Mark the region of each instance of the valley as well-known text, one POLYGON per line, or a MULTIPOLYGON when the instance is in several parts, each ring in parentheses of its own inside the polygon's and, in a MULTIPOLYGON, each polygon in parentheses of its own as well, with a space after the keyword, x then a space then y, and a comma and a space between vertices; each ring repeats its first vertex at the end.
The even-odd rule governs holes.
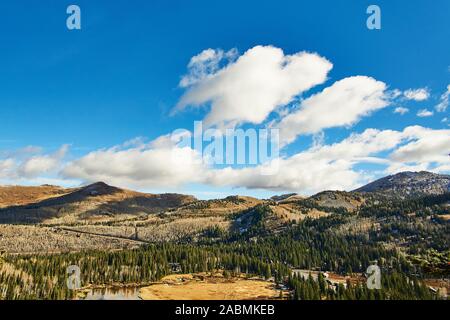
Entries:
POLYGON ((66 189, 52 186, 32 187, 0 187, 0 299, 74 299, 78 294, 66 287, 66 267, 74 264, 80 266, 83 288, 100 287, 111 290, 118 286, 145 286, 138 291, 144 299, 278 299, 428 299, 445 298, 449 283, 449 235, 450 193, 448 176, 421 173, 400 173, 351 192, 327 191, 308 197, 291 194, 265 199, 237 196, 214 200, 199 200, 189 195, 171 194, 153 195, 117 188, 101 182, 78 188, 66 189), (366 268, 375 262, 382 268, 384 290, 368 291, 365 287, 366 268), (295 270, 306 270, 299 275, 295 270))

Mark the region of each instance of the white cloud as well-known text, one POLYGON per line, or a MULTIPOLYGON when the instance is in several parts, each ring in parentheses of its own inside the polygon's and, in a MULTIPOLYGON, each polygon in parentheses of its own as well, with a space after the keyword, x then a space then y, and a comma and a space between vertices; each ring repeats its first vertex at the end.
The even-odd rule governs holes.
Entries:
POLYGON ((310 149, 287 158, 281 159, 278 173, 274 175, 261 175, 261 166, 255 166, 242 169, 235 169, 228 167, 223 169, 213 168, 204 165, 199 161, 190 161, 190 159, 200 160, 199 155, 193 150, 189 148, 177 148, 168 140, 168 136, 163 136, 144 146, 134 147, 127 147, 119 146, 103 150, 98 150, 68 164, 61 173, 65 178, 80 179, 86 182, 103 181, 117 186, 126 187, 151 189, 180 187, 187 184, 196 183, 217 187, 223 186, 277 190, 293 190, 305 193, 309 193, 328 188, 339 189, 350 189, 356 186, 361 180, 360 174, 352 169, 353 164, 359 161, 366 162, 382 162, 382 160, 368 157, 370 154, 394 147, 401 139, 401 134, 394 131, 382 131, 370 129, 361 134, 353 135, 341 142, 330 146, 317 144, 310 149))
POLYGON ((403 115, 409 112, 409 109, 404 107, 397 107, 396 109, 395 107, 394 113, 397 113, 403 115))
POLYGON ((7 159, 0 160, 0 179, 6 178, 11 176, 12 174, 13 176, 14 168, 16 167, 16 163, 13 159, 9 158, 7 159))
POLYGON ((428 117, 433 116, 434 113, 433 112, 426 109, 422 109, 418 111, 417 114, 418 117, 428 117))
MULTIPOLYGON (((409 100, 422 101, 428 99, 430 94, 427 88, 388 91, 385 83, 366 76, 357 76, 345 78, 315 94, 300 100, 299 95, 317 85, 325 82, 332 65, 328 60, 314 53, 301 52, 286 56, 282 50, 271 46, 257 46, 239 56, 235 49, 228 51, 208 49, 193 57, 188 66, 188 73, 181 78, 179 86, 186 89, 175 110, 181 110, 189 106, 211 105, 205 120, 205 126, 239 125, 245 123, 259 124, 266 121, 271 112, 278 111, 280 119, 271 124, 281 130, 282 146, 291 143, 300 135, 313 135, 313 145, 308 149, 279 159, 279 171, 272 175, 261 175, 261 165, 239 169, 230 167, 216 168, 203 164, 200 155, 189 147, 176 147, 168 134, 147 143, 141 137, 107 149, 99 149, 63 165, 68 146, 64 146, 54 154, 46 154, 38 147, 28 147, 17 151, 0 154, 0 180, 66 181, 70 179, 86 182, 104 181, 116 186, 143 189, 175 188, 195 183, 215 187, 230 187, 293 191, 301 193, 311 193, 327 189, 352 189, 372 178, 372 174, 358 169, 358 165, 368 163, 384 167, 384 173, 392 173, 404 170, 427 170, 441 172, 450 172, 450 130, 436 130, 415 126, 406 128, 402 131, 367 129, 361 133, 354 133, 341 141, 330 145, 324 143, 324 129, 336 127, 350 127, 365 117, 389 105, 391 101, 401 96, 409 100), (298 108, 291 108, 294 101, 298 102, 298 108), (52 176, 57 170, 61 176, 52 176)), ((450 84, 435 108, 439 113, 446 110, 450 93, 450 84)), ((416 114, 420 117, 432 116, 434 112, 424 109, 416 114)), ((396 107, 394 112, 402 115, 410 111, 407 107, 396 107)))
POLYGON ((449 154, 450 148, 450 130, 434 130, 417 126, 406 128, 403 132, 403 138, 409 142, 398 148, 390 154, 389 158, 392 162, 386 172, 391 173, 408 170, 411 171, 422 170, 426 170, 438 172, 449 172, 450 158, 449 154))
POLYGON ((206 49, 199 54, 191 58, 190 62, 188 66, 189 73, 182 77, 179 85, 183 88, 191 86, 209 77, 210 77, 218 71, 220 67, 220 63, 225 59, 226 59, 228 63, 233 61, 237 57, 238 53, 236 49, 232 49, 226 52, 220 49, 206 49))
POLYGON ((386 160, 372 156, 379 152, 391 149, 398 145, 402 139, 402 133, 390 130, 382 131, 374 129, 368 129, 360 134, 354 134, 340 142, 331 145, 317 146, 284 159, 280 160, 278 174, 270 176, 261 176, 259 167, 235 170, 228 168, 209 173, 208 183, 220 186, 244 186, 248 188, 258 188, 274 190, 286 190, 309 194, 327 189, 350 190, 367 181, 367 177, 353 168, 355 164, 368 162, 386 164, 386 160))
POLYGON ((359 121, 362 117, 370 115, 371 113, 388 105, 388 97, 385 91, 386 87, 385 83, 376 80, 370 77, 362 76, 356 76, 343 79, 335 83, 318 94, 313 95, 302 101, 299 109, 283 118, 280 122, 274 125, 280 129, 280 134, 283 146, 295 140, 298 135, 305 134, 313 134, 327 128, 346 126, 350 126, 359 121))
POLYGON ((398 162, 402 162, 406 163, 411 162, 425 164, 437 163, 444 164, 449 162, 450 158, 448 154, 450 150, 450 130, 434 130, 416 126, 405 129, 404 134, 405 138, 411 139, 411 141, 395 150, 390 156, 391 159, 398 162))
POLYGON ((179 148, 175 146, 169 141, 168 136, 164 136, 147 145, 133 146, 126 147, 120 146, 92 152, 81 158, 70 163, 62 170, 61 174, 65 177, 83 180, 87 182, 92 182, 101 181, 122 187, 144 188, 161 187, 176 187, 188 183, 200 181, 202 173, 207 169, 202 165, 198 155, 195 151, 189 148, 179 148))
POLYGON ((374 177, 364 172, 356 170, 355 165, 363 163, 371 163, 386 166, 385 174, 398 172, 404 170, 426 170, 438 172, 450 172, 450 158, 447 153, 450 148, 450 130, 434 130, 416 126, 406 127, 403 131, 367 129, 362 134, 354 134, 340 142, 330 145, 318 146, 281 160, 278 174, 271 176, 262 176, 258 174, 260 168, 248 168, 237 170, 229 168, 210 173, 208 183, 221 186, 244 186, 248 188, 259 188, 275 190, 287 190, 304 193, 312 193, 326 189, 350 190, 366 182, 374 177), (379 154, 391 151, 388 157, 379 154))
POLYGON ((401 91, 397 89, 393 89, 388 92, 389 96, 389 100, 390 99, 392 100, 397 98, 399 97, 403 94, 402 91, 401 91))
POLYGON ((246 122, 257 124, 263 122, 272 111, 293 101, 294 98, 303 92, 325 81, 332 65, 328 60, 313 53, 301 52, 291 55, 285 55, 281 49, 270 46, 256 46, 246 52, 234 61, 219 69, 217 61, 222 54, 210 49, 205 51, 195 58, 194 70, 201 70, 193 72, 191 67, 189 75, 184 77, 180 85, 188 88, 187 92, 182 96, 175 110, 180 110, 190 106, 197 106, 211 103, 211 109, 205 120, 206 126, 217 125, 235 125, 246 122))
POLYGON ((447 86, 447 91, 441 96, 439 104, 435 106, 436 111, 441 112, 445 112, 449 104, 450 90, 450 85, 447 86))
POLYGON ((429 98, 430 94, 428 89, 426 88, 420 88, 418 89, 409 89, 404 92, 404 97, 409 100, 422 101, 426 100, 429 98))
POLYGON ((288 190, 303 193, 312 193, 326 189, 350 190, 370 180, 373 176, 355 168, 358 164, 369 163, 380 165, 386 168, 385 174, 396 172, 402 169, 412 170, 416 169, 446 172, 450 166, 450 158, 447 153, 450 148, 450 130, 434 130, 412 125, 402 131, 369 129, 361 133, 355 133, 341 141, 330 145, 316 144, 306 150, 293 155, 279 159, 279 171, 272 175, 261 175, 261 165, 240 169, 229 167, 221 169, 206 166, 196 161, 189 161, 188 159, 200 160, 199 154, 189 148, 177 148, 168 141, 168 136, 161 137, 149 144, 129 147, 117 147, 93 152, 67 165, 62 174, 66 177, 92 182, 101 180, 118 186, 151 189, 179 187, 194 183, 215 187, 233 187, 253 189, 280 190, 288 190), (386 157, 385 152, 390 152, 386 157))
POLYGON ((37 155, 23 161, 18 168, 18 172, 19 176, 26 178, 32 178, 51 171, 56 169, 67 152, 69 147, 68 145, 63 145, 58 151, 52 154, 48 155, 37 155))
POLYGON ((42 154, 42 148, 31 146, 11 152, 10 152, 3 156, 4 158, 0 160, 0 179, 4 179, 13 181, 17 180, 32 179, 39 177, 57 170, 59 169, 68 150, 69 146, 64 144, 59 150, 51 154, 42 154))

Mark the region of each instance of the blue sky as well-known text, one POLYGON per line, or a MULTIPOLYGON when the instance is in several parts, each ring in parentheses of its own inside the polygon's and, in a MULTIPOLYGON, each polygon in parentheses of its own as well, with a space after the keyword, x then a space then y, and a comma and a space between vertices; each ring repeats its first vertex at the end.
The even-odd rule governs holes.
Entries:
MULTIPOLYGON (((332 70, 327 73, 327 80, 306 91, 289 103, 289 107, 345 78, 358 75, 370 77, 386 84, 386 92, 397 89, 402 95, 390 101, 389 105, 360 118, 349 126, 337 126, 323 129, 323 145, 338 143, 354 133, 361 133, 368 128, 401 131, 410 126, 419 126, 434 130, 448 130, 448 109, 438 112, 436 106, 441 102, 450 82, 450 29, 448 25, 450 4, 447 0, 425 1, 228 1, 224 3, 209 1, 84 1, 45 1, 33 2, 19 0, 0 3, 0 47, 0 159, 17 162, 14 170, 25 171, 19 167, 31 157, 53 157, 62 145, 71 145, 58 160, 60 167, 103 148, 111 148, 139 136, 151 141, 180 127, 192 130, 194 121, 204 119, 210 110, 207 102, 202 108, 188 108, 172 116, 171 112, 188 89, 179 87, 180 78, 187 73, 189 60, 206 49, 238 49, 238 57, 258 45, 279 48, 288 56, 303 51, 316 53, 333 64, 332 70), (82 30, 70 31, 66 28, 66 7, 71 4, 80 5, 82 15, 82 30), (381 7, 382 30, 367 30, 366 25, 366 9, 372 3, 381 7), (405 91, 421 89, 428 93, 427 98, 419 101, 405 98, 405 91), (16 156, 26 146, 39 146, 41 150, 31 156, 16 156), (417 112, 425 109, 434 115, 419 117, 417 112), (402 115, 393 111, 400 106, 410 111, 402 115)), ((285 191, 281 187, 248 189, 252 184, 227 185, 186 180, 182 185, 174 187, 149 183, 132 186, 143 190, 156 192, 175 191, 194 193, 200 197, 211 197, 237 193, 243 193, 262 197, 285 191)), ((25 175, 0 173, 0 178, 4 183, 37 184, 48 178, 68 184, 86 182, 86 176, 64 176, 56 169, 25 175)), ((306 134, 300 136, 283 151, 284 157, 290 157, 309 148, 314 135, 306 134)), ((385 173, 379 165, 356 163, 352 170, 365 172, 367 180, 385 173)), ((430 161, 430 169, 440 166, 443 173, 448 163, 430 161)), ((382 150, 376 156, 389 157, 389 150, 382 150)), ((438 133, 450 138, 446 131, 438 133)))

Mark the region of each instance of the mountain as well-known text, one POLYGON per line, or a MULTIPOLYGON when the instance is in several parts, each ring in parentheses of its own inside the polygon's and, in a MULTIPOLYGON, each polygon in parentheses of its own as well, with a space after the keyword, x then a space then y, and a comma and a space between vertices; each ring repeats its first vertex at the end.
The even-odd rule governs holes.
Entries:
POLYGON ((376 193, 391 197, 407 198, 420 196, 433 195, 440 195, 450 191, 450 175, 437 174, 429 172, 422 171, 420 172, 403 172, 382 178, 355 190, 355 192, 368 193, 376 193))
MULTIPOLYGON (((282 235, 305 220, 308 225, 315 221, 324 228, 332 227, 340 234, 344 233, 357 234, 380 229, 390 217, 395 222, 400 215, 427 225, 430 232, 441 227, 439 223, 450 220, 450 195, 449 191, 450 176, 440 175, 424 172, 406 172, 378 180, 353 192, 335 191, 324 191, 308 197, 292 194, 283 195, 264 200, 242 196, 232 196, 221 199, 199 200, 192 196, 180 194, 149 194, 123 189, 99 182, 83 187, 68 189, 54 186, 26 187, 12 186, 0 188, 0 251, 28 253, 37 251, 55 252, 85 249, 114 248, 131 248, 144 243, 214 241, 224 236, 256 239, 268 235, 282 235), (436 195, 425 201, 419 201, 422 195, 436 195), (386 196, 401 198, 390 199, 386 196), (419 200, 411 202, 411 198, 419 200)), ((413 224, 404 227, 420 230, 413 224)), ((425 238, 423 234, 417 234, 418 239, 425 238)), ((392 225, 391 229, 396 231, 397 225, 392 225)))
POLYGON ((288 193, 290 194, 276 195, 270 198, 270 200, 280 203, 285 202, 292 202, 292 201, 304 199, 305 197, 295 193, 288 193))
POLYGON ((309 200, 314 201, 317 205, 321 207, 332 208, 343 208, 350 212, 354 211, 363 204, 364 204, 365 200, 362 196, 356 193, 340 191, 324 191, 310 197, 309 200))
POLYGON ((33 203, 44 200, 49 198, 62 196, 70 191, 69 189, 65 189, 57 186, 45 185, 41 186, 0 186, 0 208, 12 206, 16 206, 25 205, 33 203))
POLYGON ((18 186, 0 187, 0 223, 12 224, 73 225, 83 223, 116 223, 123 221, 148 218, 152 215, 163 214, 173 220, 178 219, 209 217, 225 221, 227 216, 261 205, 269 205, 272 212, 283 220, 300 220, 307 216, 312 217, 320 217, 344 209, 349 212, 354 212, 366 203, 367 198, 375 196, 407 198, 429 195, 439 195, 450 191, 450 176, 424 172, 402 172, 373 182, 352 192, 334 191, 324 191, 307 198, 294 194, 276 196, 268 200, 261 200, 249 197, 235 196, 222 199, 203 201, 189 195, 173 194, 149 194, 119 188, 100 182, 78 188, 67 189, 55 186, 46 185, 38 187, 22 187, 18 186))
POLYGON ((73 189, 66 189, 48 186, 34 187, 2 187, 0 195, 0 223, 30 224, 41 223, 51 224, 60 223, 73 223, 83 221, 110 221, 119 218, 128 218, 145 214, 155 213, 188 204, 197 200, 194 196, 175 194, 152 194, 142 193, 110 186, 102 182, 98 182, 84 187, 73 189), (27 192, 29 192, 29 199, 25 200, 27 192))
MULTIPOLYGON (((26 287, 35 282, 40 285, 32 292, 40 292, 42 283, 55 284, 59 271, 78 261, 89 263, 89 282, 85 285, 98 286, 108 284, 143 284, 160 280, 152 277, 160 272, 190 273, 199 270, 209 270, 201 273, 202 280, 211 271, 223 270, 245 273, 252 276, 262 271, 264 277, 304 273, 306 277, 312 272, 323 271, 344 283, 365 284, 364 272, 373 259, 383 261, 383 272, 395 272, 392 282, 399 281, 402 292, 417 292, 416 281, 409 290, 403 287, 409 277, 399 278, 399 270, 412 277, 429 275, 433 286, 449 289, 447 281, 450 270, 448 263, 450 212, 450 192, 443 193, 448 189, 448 177, 423 173, 405 173, 382 179, 362 188, 362 192, 324 191, 307 198, 294 194, 263 200, 245 196, 234 196, 212 200, 198 200, 191 196, 176 194, 147 194, 119 188, 100 182, 79 188, 67 189, 52 186, 30 187, 0 187, 0 201, 4 207, 0 209, 0 272, 10 285, 26 287), (378 194, 440 194, 413 198, 388 198, 378 194), (13 277, 10 269, 26 281, 13 277)), ((226 283, 233 277, 221 275, 226 283)), ((49 287, 45 294, 53 294, 53 287, 49 287)))
POLYGON ((205 200, 199 200, 191 202, 174 209, 169 210, 169 213, 184 217, 189 216, 197 217, 202 216, 225 216, 251 208, 263 203, 264 201, 256 198, 244 196, 230 196, 223 199, 205 200))

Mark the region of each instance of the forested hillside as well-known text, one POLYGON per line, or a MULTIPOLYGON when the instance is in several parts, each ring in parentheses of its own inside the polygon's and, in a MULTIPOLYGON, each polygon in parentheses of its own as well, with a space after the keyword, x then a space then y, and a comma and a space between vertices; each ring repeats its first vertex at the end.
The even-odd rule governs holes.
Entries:
MULTIPOLYGON (((141 286, 154 283, 173 273, 188 274, 220 272, 225 278, 254 277, 268 281, 288 292, 279 294, 284 299, 446 299, 445 291, 450 279, 449 240, 450 193, 442 192, 413 197, 387 197, 379 192, 349 193, 329 191, 307 198, 292 195, 266 200, 243 197, 230 197, 222 200, 202 201, 177 196, 175 200, 188 199, 178 205, 172 203, 157 213, 137 214, 125 219, 120 213, 109 215, 107 221, 48 225, 26 225, 29 236, 21 238, 20 230, 26 230, 20 225, 0 225, 0 246, 3 250, 0 260, 0 299, 72 299, 81 293, 67 289, 67 266, 74 265, 80 266, 82 287, 103 286, 141 286), (52 234, 59 250, 31 250, 43 244, 33 242, 31 228, 44 231, 39 235, 45 243, 45 234, 52 234), (367 267, 375 264, 380 266, 382 290, 367 289, 367 267), (15 253, 9 243, 31 249, 15 253), (14 230, 17 241, 13 242, 8 230, 14 230)), ((91 205, 106 195, 95 194, 82 196, 91 205)), ((144 199, 163 208, 161 197, 149 196, 144 199)), ((53 204, 63 205, 52 193, 49 201, 53 204)))

